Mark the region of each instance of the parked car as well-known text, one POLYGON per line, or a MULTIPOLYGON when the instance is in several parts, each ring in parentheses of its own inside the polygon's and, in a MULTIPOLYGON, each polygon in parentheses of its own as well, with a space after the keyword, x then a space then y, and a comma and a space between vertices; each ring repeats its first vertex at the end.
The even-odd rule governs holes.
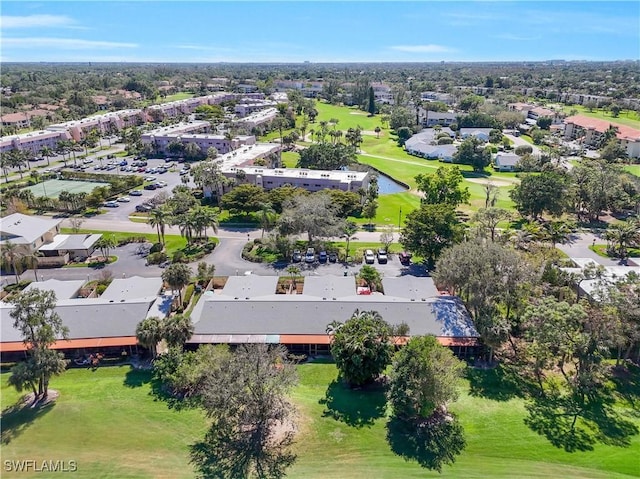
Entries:
POLYGON ((123 197, 118 197, 116 201, 122 203, 127 203, 131 201, 131 199, 129 197, 125 196, 123 197))
POLYGON ((367 264, 374 264, 375 262, 375 256, 372 250, 368 249, 365 252, 364 257, 366 265, 367 264))
POLYGON ((322 263, 326 263, 328 258, 327 252, 325 251, 320 251, 318 257, 319 262, 322 263))
POLYGON ((104 206, 107 207, 112 208, 116 208, 120 206, 118 202, 116 201, 108 201, 104 203, 104 206))
POLYGON ((156 180, 156 177, 152 176, 148 176, 144 178, 144 181, 148 182, 152 182, 156 180))
POLYGON ((158 188, 162 188, 166 186, 167 186, 167 182, 161 180, 161 181, 154 182, 158 188))
POLYGON ((158 188, 156 184, 152 183, 145 185, 144 188, 146 190, 156 190, 158 188))
POLYGON ((185 175, 189 173, 189 171, 190 170, 182 168, 184 169, 181 169, 179 173, 181 176, 185 175))
POLYGON ((134 190, 129 193, 130 196, 142 196, 143 194, 144 193, 140 190, 134 190))
POLYGON ((83 164, 89 164, 93 163, 94 160, 90 158, 87 158, 83 160, 83 164))
POLYGON ((168 171, 167 168, 162 167, 158 167, 160 168, 157 168, 157 173, 160 174, 164 174, 168 171))
POLYGON ((128 165, 128 161, 126 159, 124 160, 123 160, 119 162, 119 166, 126 166, 128 165))
POLYGON ((151 205, 143 203, 144 204, 137 205, 135 209, 136 209, 136 212, 147 212, 152 210, 153 208, 151 205))
POLYGON ((377 253, 378 263, 381 264, 386 264, 388 261, 388 257, 386 249, 380 248, 377 253))
POLYGON ((306 253, 305 256, 305 262, 307 263, 311 263, 315 262, 315 252, 314 248, 308 248, 306 253))
POLYGON ((329 262, 334 263, 336 263, 338 258, 338 257, 337 253, 333 252, 331 252, 330 254, 329 252, 328 258, 329 262))
POLYGON ((399 254, 399 259, 402 265, 409 265, 410 263, 411 255, 412 254, 404 251, 399 254))
POLYGON ((298 250, 294 250, 292 257, 292 261, 295 262, 301 262, 302 260, 302 256, 300 251, 298 250))

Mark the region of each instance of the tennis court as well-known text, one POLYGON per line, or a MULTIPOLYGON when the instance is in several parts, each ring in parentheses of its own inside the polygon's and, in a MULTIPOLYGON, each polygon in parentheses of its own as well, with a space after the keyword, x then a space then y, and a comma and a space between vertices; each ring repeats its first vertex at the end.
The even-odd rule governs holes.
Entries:
POLYGON ((43 197, 58 198, 61 191, 67 191, 70 193, 80 193, 82 192, 89 193, 95 188, 103 186, 109 186, 109 183, 97 182, 92 182, 69 180, 63 180, 53 179, 25 188, 31 191, 35 197, 43 197))

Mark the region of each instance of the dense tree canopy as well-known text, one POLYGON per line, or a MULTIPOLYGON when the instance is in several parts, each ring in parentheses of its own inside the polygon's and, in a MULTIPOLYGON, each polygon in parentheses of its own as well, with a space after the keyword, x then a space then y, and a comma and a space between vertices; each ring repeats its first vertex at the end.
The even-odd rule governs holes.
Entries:
POLYGON ((362 386, 375 380, 391 362, 393 350, 390 336, 391 328, 376 311, 360 311, 356 310, 350 319, 344 323, 336 322, 329 324, 327 330, 331 336, 331 352, 336 362, 336 365, 345 381, 354 386, 362 386))
POLYGON ((326 143, 313 144, 301 151, 297 166, 299 168, 304 168, 326 170, 337 170, 348 166, 355 161, 356 157, 354 147, 340 143, 336 144, 326 143))
POLYGON ((416 176, 417 190, 425 194, 421 200, 422 204, 448 204, 455 208, 461 204, 468 202, 470 195, 467 187, 461 188, 461 184, 464 180, 461 172, 457 166, 451 168, 439 167, 435 173, 425 174, 420 174, 416 176))

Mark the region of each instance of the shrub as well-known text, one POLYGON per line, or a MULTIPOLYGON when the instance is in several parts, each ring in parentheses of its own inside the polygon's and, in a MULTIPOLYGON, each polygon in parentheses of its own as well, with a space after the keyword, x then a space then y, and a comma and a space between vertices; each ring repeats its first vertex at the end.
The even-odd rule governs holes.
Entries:
POLYGON ((168 258, 167 254, 163 252, 154 252, 156 253, 152 253, 147 256, 147 263, 150 264, 159 264, 167 260, 168 258))
POLYGON ((175 263, 186 262, 185 253, 182 251, 175 251, 173 254, 172 258, 172 262, 175 263))
POLYGON ((96 292, 99 296, 100 295, 106 290, 108 286, 104 284, 98 284, 96 288, 96 292))
POLYGON ((160 252, 163 250, 163 246, 162 243, 154 243, 150 249, 149 251, 151 254, 154 253, 160 252))
POLYGON ((533 150, 532 146, 530 145, 521 145, 515 148, 515 153, 518 155, 522 156, 526 154, 531 154, 533 150))

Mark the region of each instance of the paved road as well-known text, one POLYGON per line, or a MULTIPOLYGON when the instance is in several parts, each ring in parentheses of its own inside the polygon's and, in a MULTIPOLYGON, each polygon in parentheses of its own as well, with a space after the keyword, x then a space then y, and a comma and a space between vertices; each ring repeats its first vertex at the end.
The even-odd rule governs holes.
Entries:
POLYGON ((597 263, 606 266, 613 266, 618 265, 618 260, 606 258, 600 256, 588 248, 595 242, 599 244, 607 242, 600 234, 585 233, 576 234, 571 236, 571 242, 563 245, 558 245, 557 247, 571 257, 578 258, 588 258, 592 259, 597 263))
POLYGON ((503 135, 508 138, 512 141, 513 141, 514 145, 513 144, 514 149, 520 146, 526 145, 527 146, 531 146, 533 155, 541 155, 541 151, 540 148, 524 140, 523 138, 514 136, 515 135, 508 134, 503 135))

